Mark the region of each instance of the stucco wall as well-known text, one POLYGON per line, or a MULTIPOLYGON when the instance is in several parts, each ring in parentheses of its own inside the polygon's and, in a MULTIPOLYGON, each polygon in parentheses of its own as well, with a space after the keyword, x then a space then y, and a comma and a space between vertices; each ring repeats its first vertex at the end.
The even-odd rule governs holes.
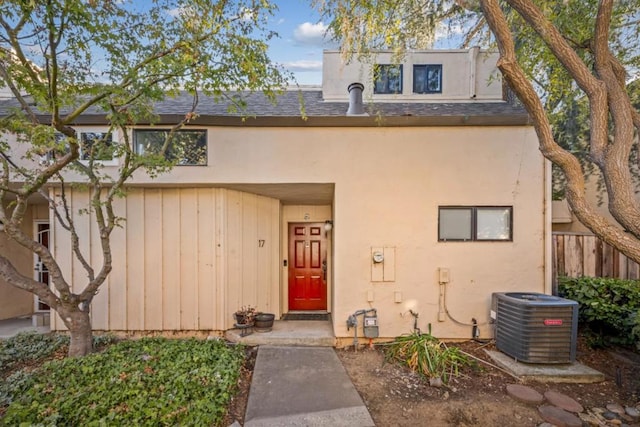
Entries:
MULTIPOLYGON (((11 285, 0 279, 0 320, 10 318, 26 315, 31 315, 34 311, 34 295, 28 292, 19 289, 11 285)), ((32 253, 9 239, 4 232, 0 232, 0 252, 9 259, 19 272, 29 277, 33 277, 34 262, 32 253)), ((46 205, 31 205, 26 214, 23 223, 22 229, 30 236, 33 234, 33 220, 48 220, 48 210, 46 205)))
POLYGON ((363 83, 365 100, 403 101, 418 100, 424 102, 486 100, 502 100, 502 90, 501 77, 496 68, 498 54, 473 48, 468 50, 448 50, 414 51, 409 53, 402 59, 403 69, 403 92, 395 95, 388 94, 378 95, 373 93, 373 64, 394 64, 398 62, 390 52, 378 52, 365 62, 350 61, 346 62, 339 51, 324 51, 323 56, 323 99, 328 100, 348 100, 349 96, 347 90, 348 85, 355 82, 363 83), (442 93, 432 94, 413 94, 413 64, 442 64, 442 93))
MULTIPOLYGON (((176 167, 171 173, 152 179, 138 174, 135 184, 151 187, 184 186, 192 189, 136 190, 119 210, 127 214, 126 234, 115 239, 127 255, 118 250, 117 265, 127 264, 127 270, 113 270, 108 291, 102 290, 94 304, 94 324, 97 329, 137 329, 222 328, 230 326, 232 312, 240 305, 251 304, 279 313, 288 311, 283 296, 286 272, 281 269, 281 246, 259 263, 262 267, 248 269, 244 259, 254 259, 262 222, 275 239, 284 239, 282 230, 294 207, 279 210, 278 201, 264 201, 243 193, 229 192, 226 198, 226 229, 218 226, 207 231, 193 225, 217 219, 219 190, 194 187, 268 183, 334 183, 332 246, 332 311, 336 336, 351 337, 344 320, 355 310, 371 307, 378 309, 381 337, 391 337, 410 331, 414 322, 408 310, 419 312, 422 330, 431 322, 434 335, 449 338, 470 338, 471 328, 449 320, 438 321, 439 301, 438 268, 448 268, 452 279, 446 286, 446 303, 449 313, 459 322, 470 323, 472 318, 479 320, 484 337, 492 291, 548 291, 545 268, 547 228, 546 171, 532 127, 296 128, 213 128, 208 129, 208 165, 203 167, 176 167), (439 205, 513 205, 513 242, 437 242, 438 209, 439 205), (371 274, 371 247, 395 247, 395 281, 374 283, 371 274), (207 263, 193 264, 193 257, 211 234, 226 243, 226 274, 217 268, 212 273, 207 263), (195 289, 208 281, 213 273, 219 292, 204 302, 194 296, 195 289), (256 274, 263 268, 273 277, 267 281, 256 274), (193 204, 206 193, 207 205, 193 204), (153 288, 162 294, 162 298, 150 296, 153 288), (248 202, 252 209, 239 208, 248 202)), ((56 233, 56 243, 61 245, 60 235, 56 233)))

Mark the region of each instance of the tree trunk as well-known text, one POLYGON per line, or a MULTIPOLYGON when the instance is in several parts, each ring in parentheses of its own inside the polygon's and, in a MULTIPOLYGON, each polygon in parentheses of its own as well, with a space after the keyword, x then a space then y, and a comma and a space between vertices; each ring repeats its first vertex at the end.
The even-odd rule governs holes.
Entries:
POLYGON ((68 353, 69 357, 78 357, 90 354, 93 350, 93 339, 90 316, 88 312, 81 311, 79 308, 60 310, 60 315, 64 323, 69 330, 70 336, 70 341, 68 353))

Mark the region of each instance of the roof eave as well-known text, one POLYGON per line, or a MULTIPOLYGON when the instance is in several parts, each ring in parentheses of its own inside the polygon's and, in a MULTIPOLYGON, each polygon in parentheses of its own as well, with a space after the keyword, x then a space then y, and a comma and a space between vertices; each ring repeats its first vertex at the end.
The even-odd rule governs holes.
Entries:
MULTIPOLYGON (((300 116, 224 116, 202 115, 191 121, 188 125, 203 126, 238 126, 261 127, 407 127, 430 126, 528 126, 533 123, 527 113, 514 113, 512 114, 488 115, 467 115, 415 116, 411 115, 400 116, 308 116, 304 118, 300 116)), ((102 126, 110 124, 105 115, 85 115, 77 118, 73 125, 102 126)), ((184 115, 170 114, 159 115, 154 125, 172 125, 184 119, 184 115)), ((42 121, 46 122, 51 117, 41 116, 42 121)), ((139 126, 147 125, 151 123, 138 123, 139 126)))

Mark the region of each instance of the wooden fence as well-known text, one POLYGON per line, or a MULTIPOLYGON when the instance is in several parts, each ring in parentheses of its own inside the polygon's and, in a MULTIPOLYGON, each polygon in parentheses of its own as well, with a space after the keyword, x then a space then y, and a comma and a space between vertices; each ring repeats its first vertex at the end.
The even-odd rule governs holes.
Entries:
POLYGON ((586 234, 554 232, 552 236, 553 240, 552 247, 552 255, 554 286, 555 287, 557 277, 562 276, 578 277, 582 276, 601 277, 607 277, 638 280, 640 276, 640 265, 621 254, 618 250, 603 242, 595 236, 586 234))

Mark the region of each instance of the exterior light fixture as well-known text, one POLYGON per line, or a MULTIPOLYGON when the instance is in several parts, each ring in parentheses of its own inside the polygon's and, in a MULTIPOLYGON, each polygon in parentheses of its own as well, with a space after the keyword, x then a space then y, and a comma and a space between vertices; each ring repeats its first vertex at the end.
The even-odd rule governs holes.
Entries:
POLYGON ((324 228, 326 232, 328 232, 332 230, 333 226, 333 221, 330 220, 326 220, 324 224, 324 228))

